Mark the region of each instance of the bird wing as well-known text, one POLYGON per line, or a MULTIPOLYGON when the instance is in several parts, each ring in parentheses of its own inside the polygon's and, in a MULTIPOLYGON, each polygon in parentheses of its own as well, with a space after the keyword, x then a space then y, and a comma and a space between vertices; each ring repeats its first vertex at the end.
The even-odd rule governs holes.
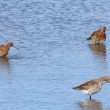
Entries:
POLYGON ((85 83, 75 87, 72 89, 81 90, 85 90, 86 89, 87 90, 91 88, 98 83, 93 80, 90 81, 89 81, 85 83))
POLYGON ((89 38, 86 39, 89 40, 99 37, 98 36, 98 35, 101 31, 101 29, 98 30, 93 32, 89 38))

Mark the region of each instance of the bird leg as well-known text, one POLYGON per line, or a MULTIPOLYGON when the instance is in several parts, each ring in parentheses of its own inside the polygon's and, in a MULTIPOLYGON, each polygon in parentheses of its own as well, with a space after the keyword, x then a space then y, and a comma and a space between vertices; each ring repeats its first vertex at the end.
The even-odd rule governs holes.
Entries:
POLYGON ((92 100, 91 93, 89 97, 90 99, 91 100, 92 100))

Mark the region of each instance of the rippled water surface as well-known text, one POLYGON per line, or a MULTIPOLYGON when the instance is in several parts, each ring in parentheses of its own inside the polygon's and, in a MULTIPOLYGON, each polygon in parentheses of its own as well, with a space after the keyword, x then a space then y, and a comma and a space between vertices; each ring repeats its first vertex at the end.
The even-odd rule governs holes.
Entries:
POLYGON ((88 96, 84 95, 79 92, 72 90, 72 87, 89 80, 97 78, 103 76, 110 76, 110 11, 110 0, 0 0, 0 44, 5 44, 9 41, 13 41, 16 47, 20 48, 20 51, 12 47, 7 58, 0 58, 0 109, 3 110, 110 110, 110 85, 108 84, 104 86, 101 92, 93 96, 93 100, 88 100, 88 96), (107 40, 104 44, 98 45, 89 45, 86 39, 94 31, 99 28, 104 26, 108 27, 107 28, 107 40))

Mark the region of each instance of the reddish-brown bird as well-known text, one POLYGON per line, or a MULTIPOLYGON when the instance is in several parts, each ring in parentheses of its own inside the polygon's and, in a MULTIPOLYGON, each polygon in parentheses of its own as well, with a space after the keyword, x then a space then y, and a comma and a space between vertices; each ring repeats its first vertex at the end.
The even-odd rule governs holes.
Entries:
POLYGON ((6 57, 8 55, 10 48, 11 47, 15 46, 13 44, 13 42, 9 42, 9 43, 5 45, 1 45, 0 48, 0 57, 6 57))
POLYGON ((106 40, 106 32, 105 34, 106 30, 106 27, 104 27, 100 29, 94 32, 93 32, 89 38, 86 39, 89 41, 91 42, 89 43, 95 43, 93 44, 102 43, 106 40))

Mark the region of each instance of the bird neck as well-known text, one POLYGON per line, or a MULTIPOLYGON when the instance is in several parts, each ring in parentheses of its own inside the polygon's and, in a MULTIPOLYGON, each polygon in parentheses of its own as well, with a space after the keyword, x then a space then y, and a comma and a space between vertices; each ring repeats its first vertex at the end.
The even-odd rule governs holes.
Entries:
POLYGON ((5 57, 7 55, 9 51, 11 46, 7 45, 5 46, 4 47, 3 45, 2 50, 5 57))
POLYGON ((9 45, 4 46, 5 50, 8 51, 9 51, 9 50, 11 46, 9 45))
POLYGON ((97 81, 102 85, 106 83, 110 83, 110 78, 108 77, 101 77, 103 78, 99 78, 97 81))

